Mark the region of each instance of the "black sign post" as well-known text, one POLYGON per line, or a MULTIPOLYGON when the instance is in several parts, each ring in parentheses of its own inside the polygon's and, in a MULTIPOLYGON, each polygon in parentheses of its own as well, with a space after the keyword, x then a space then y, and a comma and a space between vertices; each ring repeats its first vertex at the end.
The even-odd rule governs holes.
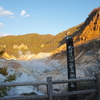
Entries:
MULTIPOLYGON (((67 59, 68 73, 68 79, 75 79, 76 77, 76 73, 75 64, 74 51, 73 41, 72 37, 66 37, 66 41, 67 51, 67 59)), ((68 83, 68 92, 75 91, 77 90, 76 82, 70 82, 72 83, 68 83)), ((69 96, 69 100, 77 100, 77 96, 69 96)))

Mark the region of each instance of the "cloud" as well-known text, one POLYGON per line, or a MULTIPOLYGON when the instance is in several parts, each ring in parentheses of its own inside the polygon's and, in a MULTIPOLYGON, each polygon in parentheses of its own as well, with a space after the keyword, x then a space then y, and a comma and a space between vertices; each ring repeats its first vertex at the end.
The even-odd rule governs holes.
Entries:
POLYGON ((5 33, 0 32, 0 37, 6 36, 11 34, 5 33))
POLYGON ((11 12, 12 11, 6 10, 4 10, 0 5, 0 16, 11 15, 15 14, 11 12))
POLYGON ((3 23, 0 23, 0 29, 2 29, 4 25, 3 23))
POLYGON ((31 15, 26 15, 23 17, 29 17, 31 15))
POLYGON ((10 16, 9 18, 14 18, 14 16, 10 16))
POLYGON ((31 15, 26 15, 26 11, 24 10, 22 10, 20 14, 21 17, 29 17, 31 15))
POLYGON ((23 9, 20 14, 22 16, 24 16, 26 13, 25 9, 24 11, 23 9))

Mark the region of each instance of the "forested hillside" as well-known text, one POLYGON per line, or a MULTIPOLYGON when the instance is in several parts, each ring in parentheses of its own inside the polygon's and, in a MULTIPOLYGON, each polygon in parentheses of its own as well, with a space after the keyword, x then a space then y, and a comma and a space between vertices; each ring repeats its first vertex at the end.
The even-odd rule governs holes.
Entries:
POLYGON ((6 50, 4 51, 10 55, 14 55, 12 56, 18 57, 18 51, 22 51, 24 55, 27 51, 30 51, 32 53, 36 53, 34 54, 41 52, 51 52, 57 48, 64 43, 65 43, 65 42, 64 38, 68 35, 72 34, 79 29, 79 27, 81 24, 80 25, 73 27, 58 34, 54 36, 54 35, 47 34, 45 35, 40 35, 36 33, 32 33, 28 34, 15 36, 11 35, 10 36, 0 37, 0 50, 2 51, 4 49, 6 50))

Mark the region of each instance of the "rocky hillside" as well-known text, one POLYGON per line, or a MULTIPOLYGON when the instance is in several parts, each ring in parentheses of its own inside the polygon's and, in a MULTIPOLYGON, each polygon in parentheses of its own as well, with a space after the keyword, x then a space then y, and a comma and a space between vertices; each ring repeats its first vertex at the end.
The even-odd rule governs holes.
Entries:
POLYGON ((74 37, 74 41, 77 42, 81 43, 79 42, 83 43, 87 41, 93 40, 92 41, 97 38, 100 38, 100 7, 95 9, 89 14, 89 15, 85 22, 84 23, 80 28, 77 33, 78 34, 74 37))
MULTIPOLYGON (((83 23, 78 27, 79 29, 78 31, 74 31, 72 35, 71 36, 73 37, 75 49, 80 48, 80 50, 78 49, 79 50, 75 50, 75 55, 77 51, 81 51, 81 49, 83 50, 84 48, 87 49, 91 47, 97 47, 97 44, 99 47, 100 33, 100 6, 99 8, 93 9, 93 10, 89 15, 87 19, 86 19, 84 23, 83 23)), ((55 50, 55 51, 51 53, 55 54, 58 53, 62 51, 65 51, 66 50, 66 46, 65 44, 63 45, 55 50)), ((65 43, 65 37, 62 41, 65 43)))
MULTIPOLYGON (((100 49, 99 51, 100 47, 100 6, 99 8, 93 9, 93 10, 89 15, 88 17, 82 25, 80 25, 79 30, 75 32, 74 32, 72 36, 74 41, 74 45, 75 49, 74 48, 75 55, 76 65, 79 69, 80 67, 84 69, 87 65, 88 66, 90 67, 87 67, 93 71, 91 72, 99 72, 99 69, 98 71, 99 66, 98 66, 100 63, 100 49), (97 69, 91 69, 93 68, 97 66, 98 67, 97 69)), ((50 56, 47 62, 48 62, 52 59, 57 60, 59 60, 59 62, 62 66, 66 66, 67 65, 66 54, 66 44, 61 45, 59 48, 58 48, 52 52, 52 56, 50 56)))

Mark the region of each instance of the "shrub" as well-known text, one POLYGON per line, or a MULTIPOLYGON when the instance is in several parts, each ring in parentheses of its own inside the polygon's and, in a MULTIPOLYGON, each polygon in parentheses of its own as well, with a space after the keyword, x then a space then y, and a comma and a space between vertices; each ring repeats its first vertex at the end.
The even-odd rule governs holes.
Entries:
POLYGON ((4 75, 4 76, 8 75, 7 70, 7 68, 0 68, 0 74, 4 75))
MULTIPOLYGON (((15 73, 14 75, 5 76, 8 75, 7 70, 7 68, 0 68, 0 74, 4 75, 6 78, 3 82, 11 82, 16 79, 15 73)), ((7 95, 7 91, 9 91, 11 87, 0 87, 0 97, 3 97, 7 95)))

